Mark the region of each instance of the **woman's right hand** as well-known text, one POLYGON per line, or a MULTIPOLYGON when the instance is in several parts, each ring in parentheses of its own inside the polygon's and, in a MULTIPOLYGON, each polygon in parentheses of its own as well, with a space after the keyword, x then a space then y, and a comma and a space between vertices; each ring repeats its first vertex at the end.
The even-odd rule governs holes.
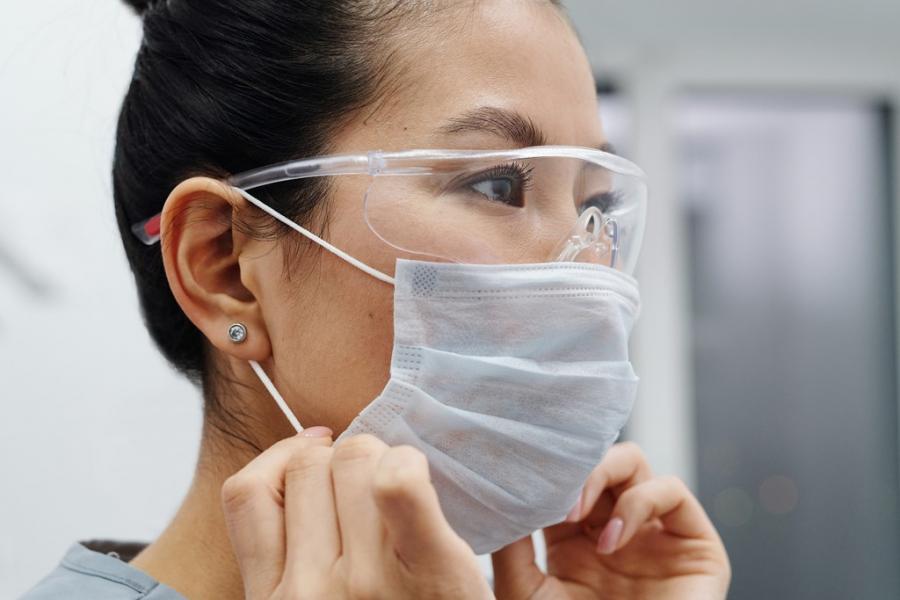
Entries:
POLYGON ((373 436, 362 435, 349 438, 332 448, 331 431, 317 426, 273 445, 225 482, 222 491, 223 508, 231 540, 244 583, 245 597, 250 600, 321 598, 347 599, 358 598, 494 598, 470 547, 451 529, 440 509, 436 492, 431 483, 426 458, 416 449, 404 446, 390 448, 373 436))

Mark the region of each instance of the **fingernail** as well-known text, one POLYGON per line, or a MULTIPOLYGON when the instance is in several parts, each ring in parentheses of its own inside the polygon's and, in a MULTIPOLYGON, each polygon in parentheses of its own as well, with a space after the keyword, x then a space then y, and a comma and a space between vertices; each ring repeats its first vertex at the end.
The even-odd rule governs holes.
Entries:
POLYGON ((334 434, 330 428, 323 426, 316 426, 314 427, 306 428, 300 433, 304 437, 330 437, 334 434))
POLYGON ((579 520, 583 502, 582 501, 582 496, 580 495, 575 505, 568 514, 566 518, 566 522, 576 522, 579 520))
POLYGON ((621 518, 616 517, 610 520, 604 528, 598 540, 597 552, 601 554, 610 554, 615 550, 623 532, 624 522, 621 518))

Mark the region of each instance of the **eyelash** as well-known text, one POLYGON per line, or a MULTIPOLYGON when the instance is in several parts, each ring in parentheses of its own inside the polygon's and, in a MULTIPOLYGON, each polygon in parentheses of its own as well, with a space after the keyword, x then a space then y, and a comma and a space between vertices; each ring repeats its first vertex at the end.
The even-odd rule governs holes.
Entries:
MULTIPOLYGON (((534 182, 533 177, 534 166, 514 162, 502 165, 498 165, 469 177, 458 186, 472 189, 475 184, 498 179, 513 179, 519 184, 517 192, 523 195, 532 188, 534 182)), ((623 196, 622 191, 606 192, 593 196, 581 205, 582 211, 591 206, 596 206, 602 213, 606 214, 620 205, 623 196)), ((524 206, 524 200, 521 204, 512 206, 524 206)), ((495 202, 501 201, 491 200, 495 202)))
POLYGON ((532 175, 534 166, 520 163, 509 163, 504 165, 499 165, 481 174, 483 179, 498 178, 515 176, 523 181, 523 189, 530 189, 533 179, 532 175))
MULTIPOLYGON (((533 174, 534 167, 530 165, 514 162, 502 165, 498 165, 487 170, 476 174, 468 178, 460 184, 460 187, 472 188, 475 184, 481 183, 487 181, 501 179, 509 179, 514 181, 518 186, 517 193, 522 195, 533 187, 533 174)), ((518 205, 505 203, 514 206, 524 206, 524 200, 518 205)), ((496 200, 490 200, 494 202, 501 202, 496 200)))

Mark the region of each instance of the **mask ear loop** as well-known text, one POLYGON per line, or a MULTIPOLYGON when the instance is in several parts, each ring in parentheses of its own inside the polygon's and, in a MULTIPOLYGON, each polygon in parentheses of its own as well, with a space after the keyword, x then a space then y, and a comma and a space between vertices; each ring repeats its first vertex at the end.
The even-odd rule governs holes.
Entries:
MULTIPOLYGON (((391 285, 395 285, 395 279, 360 261, 289 219, 279 213, 244 190, 234 187, 237 192, 249 202, 282 223, 293 229, 350 264, 377 279, 391 285)), ((304 429, 295 415, 258 362, 250 359, 249 363, 255 373, 297 433, 301 433, 304 429)))
POLYGON ((275 387, 273 383, 256 360, 250 360, 249 362, 255 373, 273 398, 280 409, 297 433, 301 433, 304 429, 295 415, 275 387))
POLYGON ((391 285, 395 285, 395 279, 353 257, 276 211, 244 190, 234 187, 236 191, 248 201, 271 216, 309 239, 348 263, 377 279, 391 285))

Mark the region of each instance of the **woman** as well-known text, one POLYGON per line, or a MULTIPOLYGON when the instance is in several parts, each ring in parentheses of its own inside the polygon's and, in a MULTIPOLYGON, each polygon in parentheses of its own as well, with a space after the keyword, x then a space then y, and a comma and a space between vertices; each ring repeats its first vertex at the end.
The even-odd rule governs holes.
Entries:
POLYGON ((724 598, 731 573, 722 543, 698 502, 676 478, 656 478, 634 444, 611 445, 628 416, 637 382, 627 357, 627 338, 639 306, 632 271, 643 226, 644 190, 640 170, 610 153, 597 112, 594 81, 586 57, 557 0, 171 0, 130 3, 143 17, 144 39, 119 121, 113 176, 116 212, 149 332, 168 360, 204 391, 205 423, 195 478, 175 518, 158 539, 146 546, 100 543, 73 546, 58 569, 25 596, 35 598, 724 598), (544 528, 549 574, 536 568, 530 532, 544 528), (493 553, 494 589, 479 572, 475 553, 493 553))

